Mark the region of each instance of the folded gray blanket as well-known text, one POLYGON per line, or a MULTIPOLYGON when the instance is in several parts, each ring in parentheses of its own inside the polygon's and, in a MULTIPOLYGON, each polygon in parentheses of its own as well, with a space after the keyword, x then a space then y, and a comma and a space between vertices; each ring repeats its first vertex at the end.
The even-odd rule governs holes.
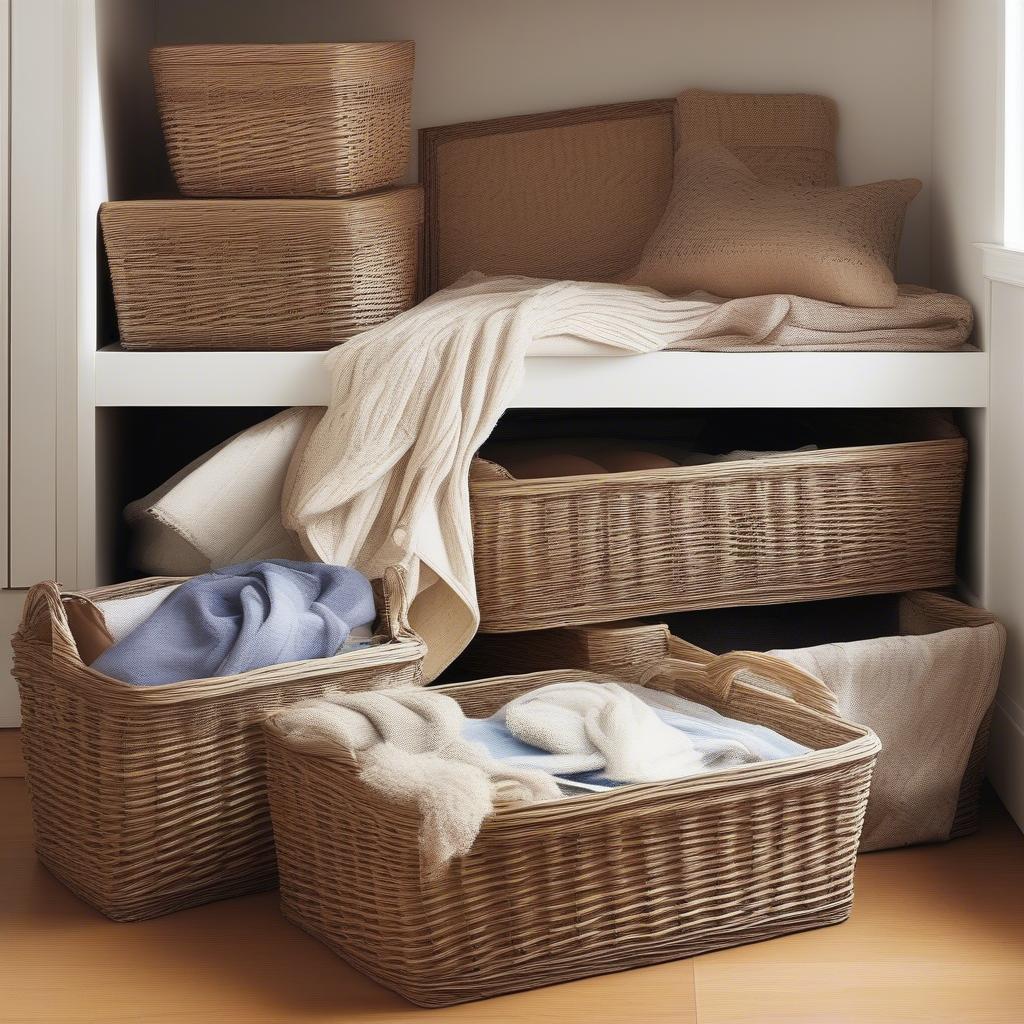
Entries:
POLYGON ((365 575, 344 566, 273 559, 230 566, 193 578, 175 590, 150 616, 99 657, 90 667, 111 677, 142 686, 229 675, 281 663, 334 656, 354 628, 373 624, 376 614, 372 588, 365 575))

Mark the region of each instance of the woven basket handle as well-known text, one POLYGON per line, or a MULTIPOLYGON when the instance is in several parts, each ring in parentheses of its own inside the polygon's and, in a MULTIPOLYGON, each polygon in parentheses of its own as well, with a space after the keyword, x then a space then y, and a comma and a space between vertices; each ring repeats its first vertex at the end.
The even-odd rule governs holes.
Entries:
POLYGON ((838 715, 835 697, 822 681, 800 668, 774 656, 752 651, 738 651, 726 654, 701 663, 674 658, 667 658, 653 664, 642 674, 639 681, 644 684, 653 679, 665 676, 705 686, 726 703, 730 700, 737 675, 747 672, 781 686, 794 701, 811 709, 833 717, 838 715))
POLYGON ((814 710, 833 717, 837 716, 838 710, 835 696, 821 680, 801 668, 775 656, 753 651, 735 651, 721 656, 707 667, 708 678, 723 695, 724 699, 729 699, 736 677, 743 672, 751 672, 757 676, 783 686, 794 701, 814 710))
POLYGON ((25 639, 47 644, 53 653, 71 657, 80 661, 77 645, 71 633, 61 595, 59 584, 53 581, 37 583, 28 591, 18 632, 25 639))

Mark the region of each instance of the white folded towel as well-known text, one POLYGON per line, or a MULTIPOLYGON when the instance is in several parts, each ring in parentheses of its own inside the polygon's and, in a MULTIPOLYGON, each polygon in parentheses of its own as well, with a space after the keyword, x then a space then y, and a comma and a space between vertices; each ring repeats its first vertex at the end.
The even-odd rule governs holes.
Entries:
POLYGON ((505 726, 517 739, 558 756, 545 766, 555 774, 571 774, 602 769, 612 781, 634 782, 656 781, 686 776, 703 770, 701 756, 688 736, 664 722, 652 708, 622 687, 613 683, 568 682, 554 684, 531 691, 512 701, 505 707, 505 726))

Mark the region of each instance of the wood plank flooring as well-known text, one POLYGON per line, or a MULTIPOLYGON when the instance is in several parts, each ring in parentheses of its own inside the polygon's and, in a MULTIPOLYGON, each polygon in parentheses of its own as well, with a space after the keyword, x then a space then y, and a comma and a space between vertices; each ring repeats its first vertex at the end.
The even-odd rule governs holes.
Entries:
POLYGON ((663 965, 442 1010, 419 1010, 364 978, 277 915, 276 892, 237 899, 138 924, 113 924, 80 902, 38 865, 32 851, 27 795, 22 780, 0 780, 0 1022, 8 1024, 399 1024, 772 1024, 1020 1024, 1024 1019, 1024 839, 1002 809, 993 802, 980 835, 949 844, 865 856, 859 860, 856 903, 852 919, 843 925, 663 965))

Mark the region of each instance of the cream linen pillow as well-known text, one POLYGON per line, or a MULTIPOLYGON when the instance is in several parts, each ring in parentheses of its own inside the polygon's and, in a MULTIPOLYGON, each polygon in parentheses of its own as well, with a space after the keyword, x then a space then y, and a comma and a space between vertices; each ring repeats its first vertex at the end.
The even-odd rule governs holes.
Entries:
POLYGON ((791 294, 858 307, 893 307, 898 293, 892 272, 906 209, 922 185, 917 179, 892 180, 851 187, 819 188, 765 184, 725 148, 682 146, 676 155, 674 184, 662 220, 645 246, 639 264, 627 283, 647 285, 672 296, 700 290, 729 298, 768 294, 791 294))

